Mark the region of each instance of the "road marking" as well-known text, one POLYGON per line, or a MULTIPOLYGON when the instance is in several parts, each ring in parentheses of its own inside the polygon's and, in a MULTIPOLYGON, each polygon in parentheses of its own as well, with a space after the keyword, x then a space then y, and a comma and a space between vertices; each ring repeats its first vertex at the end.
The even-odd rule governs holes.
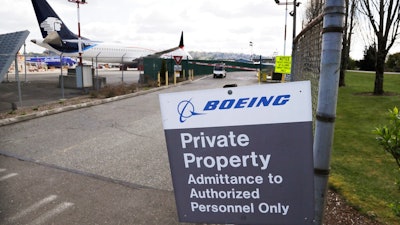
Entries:
POLYGON ((2 177, 0 177, 0 181, 3 181, 10 178, 18 175, 18 173, 11 173, 9 174, 8 174, 2 177))
POLYGON ((12 222, 27 215, 28 214, 36 210, 44 205, 49 203, 53 201, 57 198, 57 195, 51 195, 34 204, 23 210, 14 216, 9 219, 10 222, 12 222))
POLYGON ((31 225, 38 225, 43 224, 49 219, 52 217, 56 216, 56 215, 61 213, 74 205, 73 203, 68 202, 64 202, 60 204, 55 208, 51 210, 50 210, 44 214, 33 221, 32 221, 31 225))
POLYGON ((0 172, 3 172, 7 170, 3 168, 0 168, 0 172))

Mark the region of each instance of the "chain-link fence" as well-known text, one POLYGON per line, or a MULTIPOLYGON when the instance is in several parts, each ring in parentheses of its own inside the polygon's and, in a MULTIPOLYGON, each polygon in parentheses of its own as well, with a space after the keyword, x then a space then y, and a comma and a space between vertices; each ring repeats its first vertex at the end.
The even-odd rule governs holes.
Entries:
MULTIPOLYGON (((318 100, 318 95, 320 72, 321 55, 322 45, 323 16, 322 14, 321 14, 306 26, 296 37, 293 42, 292 65, 292 80, 295 81, 311 80, 312 89, 313 115, 316 111, 318 100)), ((315 118, 315 115, 312 116, 315 118)))

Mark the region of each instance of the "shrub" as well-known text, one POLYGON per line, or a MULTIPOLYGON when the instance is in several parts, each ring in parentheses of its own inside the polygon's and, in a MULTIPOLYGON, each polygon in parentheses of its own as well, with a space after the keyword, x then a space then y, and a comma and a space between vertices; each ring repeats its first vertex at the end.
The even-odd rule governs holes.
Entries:
MULTIPOLYGON (((394 106, 394 110, 389 110, 388 116, 389 118, 389 124, 375 129, 374 132, 377 136, 376 139, 381 146, 383 146, 384 150, 390 153, 394 158, 398 166, 400 172, 400 116, 398 108, 394 106)), ((388 206, 393 210, 393 211, 396 216, 400 217, 400 201, 396 201, 388 206)), ((400 179, 398 178, 396 182, 400 191, 400 179)))
POLYGON ((374 130, 374 132, 377 136, 376 139, 380 145, 384 148, 384 150, 391 154, 394 158, 395 159, 398 166, 400 169, 400 116, 399 111, 397 107, 394 107, 394 109, 389 111, 388 115, 389 119, 389 124, 379 127, 374 130))

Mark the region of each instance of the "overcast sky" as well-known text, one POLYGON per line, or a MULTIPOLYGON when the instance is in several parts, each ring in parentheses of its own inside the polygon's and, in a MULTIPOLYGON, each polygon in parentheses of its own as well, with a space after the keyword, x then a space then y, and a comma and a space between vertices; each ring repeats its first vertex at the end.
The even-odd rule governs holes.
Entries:
MULTIPOLYGON (((270 56, 276 52, 283 56, 284 48, 285 7, 276 5, 274 0, 233 1, 229 0, 139 0, 88 0, 88 4, 80 5, 81 35, 94 40, 128 43, 134 46, 144 47, 156 50, 161 50, 177 46, 179 42, 180 32, 184 30, 185 46, 186 51, 234 52, 270 56), (253 48, 248 44, 253 41, 253 48)), ((27 52, 41 52, 45 49, 30 43, 29 39, 42 38, 31 2, 31 0, 0 0, 0 34, 24 30, 30 31, 27 43, 27 52)), ((47 0, 66 25, 73 31, 77 33, 77 5, 67 0, 47 0)), ((361 37, 353 42, 352 58, 362 59, 364 47, 367 43, 361 37)), ((287 15, 286 55, 290 54, 291 50, 293 17, 287 15)), ((297 33, 301 31, 304 3, 298 7, 297 33)), ((289 6, 288 12, 292 11, 293 6, 289 6)), ((400 49, 398 43, 395 49, 400 49)))

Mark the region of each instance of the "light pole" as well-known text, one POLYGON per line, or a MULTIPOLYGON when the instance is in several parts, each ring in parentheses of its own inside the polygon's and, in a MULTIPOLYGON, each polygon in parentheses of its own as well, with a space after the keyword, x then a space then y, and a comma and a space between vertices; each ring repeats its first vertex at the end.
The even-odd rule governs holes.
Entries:
POLYGON ((286 42, 287 24, 287 15, 288 5, 293 5, 293 10, 290 14, 292 17, 293 15, 293 39, 295 38, 296 34, 296 7, 298 7, 301 3, 294 0, 293 2, 289 2, 286 0, 285 1, 284 3, 281 3, 280 0, 275 0, 275 3, 279 5, 285 5, 285 22, 284 39, 284 56, 286 52, 286 42))
POLYGON ((82 47, 81 42, 80 25, 80 9, 79 5, 81 4, 85 4, 87 3, 86 0, 67 0, 70 2, 76 3, 77 5, 77 9, 78 25, 78 44, 79 60, 79 65, 82 65, 82 47))
POLYGON ((253 42, 251 41, 250 40, 249 45, 251 49, 251 53, 250 60, 253 60, 253 42))

